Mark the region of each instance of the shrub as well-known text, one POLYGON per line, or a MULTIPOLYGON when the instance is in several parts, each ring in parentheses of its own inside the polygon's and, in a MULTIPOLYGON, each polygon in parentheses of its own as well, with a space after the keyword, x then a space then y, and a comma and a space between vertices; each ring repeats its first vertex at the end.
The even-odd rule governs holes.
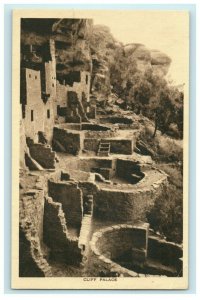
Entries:
POLYGON ((167 240, 172 241, 178 243, 182 243, 183 235, 183 203, 182 190, 178 188, 177 189, 174 185, 170 185, 163 190, 163 196, 156 199, 155 204, 147 214, 147 219, 150 224, 150 227, 155 231, 166 237, 167 240))

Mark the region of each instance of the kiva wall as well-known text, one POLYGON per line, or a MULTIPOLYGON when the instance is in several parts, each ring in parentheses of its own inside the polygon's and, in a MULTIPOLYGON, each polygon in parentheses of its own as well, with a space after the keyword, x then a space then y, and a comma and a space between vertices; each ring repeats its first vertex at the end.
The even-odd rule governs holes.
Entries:
MULTIPOLYGON (((114 260, 129 251, 144 251, 145 255, 145 259, 157 257, 155 259, 165 266, 173 266, 177 273, 182 269, 181 260, 183 252, 181 246, 164 240, 159 236, 149 236, 149 224, 145 223, 143 225, 137 226, 122 224, 104 228, 93 234, 90 244, 90 249, 91 249, 89 258, 92 263, 88 265, 90 276, 100 276, 100 273, 105 273, 108 277, 112 273, 118 274, 118 276, 122 275, 124 277, 144 277, 147 275, 133 271, 132 271, 114 262, 114 260)), ((162 270, 158 267, 157 274, 162 274, 162 270)), ((135 259, 133 255, 132 259, 135 259)))
POLYGON ((94 196, 94 214, 99 216, 103 219, 107 220, 120 221, 130 221, 134 222, 141 221, 146 221, 146 213, 151 205, 153 205, 155 201, 158 197, 162 195, 164 186, 167 185, 167 180, 165 176, 164 176, 159 179, 158 184, 154 183, 149 186, 140 189, 139 186, 134 189, 132 188, 129 190, 123 190, 123 184, 120 189, 118 184, 118 189, 110 188, 104 188, 99 187, 98 192, 94 196))
POLYGON ((90 261, 92 261, 92 265, 88 267, 91 276, 100 276, 100 272, 106 273, 108 277, 111 272, 116 273, 125 277, 141 277, 145 275, 139 274, 133 271, 127 269, 114 262, 112 259, 114 259, 132 248, 145 249, 147 248, 147 237, 148 239, 147 231, 148 229, 145 225, 142 229, 142 226, 140 227, 129 225, 120 224, 110 227, 104 228, 93 234, 90 244, 91 251, 90 252, 90 261))

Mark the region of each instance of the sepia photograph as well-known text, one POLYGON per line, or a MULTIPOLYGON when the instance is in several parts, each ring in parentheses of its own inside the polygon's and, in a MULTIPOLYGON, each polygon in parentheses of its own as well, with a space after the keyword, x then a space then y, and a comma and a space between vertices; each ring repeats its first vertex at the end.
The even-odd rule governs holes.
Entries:
POLYGON ((13 165, 12 242, 12 288, 82 289, 186 289, 188 285, 188 150, 189 80, 189 15, 188 11, 116 10, 77 11, 73 10, 52 11, 44 10, 14 10, 13 16, 13 165))

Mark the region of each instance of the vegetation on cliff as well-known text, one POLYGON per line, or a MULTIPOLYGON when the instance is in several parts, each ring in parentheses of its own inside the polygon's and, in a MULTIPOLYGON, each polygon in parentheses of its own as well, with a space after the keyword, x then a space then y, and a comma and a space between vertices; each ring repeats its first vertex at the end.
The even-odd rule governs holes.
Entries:
POLYGON ((147 214, 147 219, 150 224, 151 228, 158 232, 165 237, 168 241, 172 241, 178 243, 182 243, 183 235, 183 191, 182 180, 183 182, 182 172, 181 168, 175 164, 168 165, 164 164, 161 164, 158 166, 168 174, 169 186, 164 188, 163 195, 162 197, 157 198, 154 205, 147 214))
POLYGON ((91 90, 98 94, 99 98, 106 98, 111 92, 121 99, 122 107, 131 110, 136 113, 140 113, 155 121, 155 128, 152 137, 155 138, 157 129, 163 133, 167 133, 177 138, 182 138, 183 134, 183 93, 176 88, 170 85, 165 78, 172 60, 167 55, 157 50, 150 50, 141 44, 133 44, 125 45, 115 40, 110 31, 106 26, 97 25, 92 27, 92 29, 89 42, 92 56, 93 68, 91 90))

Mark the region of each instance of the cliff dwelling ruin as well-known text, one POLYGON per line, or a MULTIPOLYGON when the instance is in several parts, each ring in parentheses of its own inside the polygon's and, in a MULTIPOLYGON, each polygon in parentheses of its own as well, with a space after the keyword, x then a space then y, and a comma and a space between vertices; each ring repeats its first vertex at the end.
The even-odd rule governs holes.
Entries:
MULTIPOLYGON (((65 277, 98 276, 107 277, 182 276, 182 245, 168 241, 149 227, 147 214, 154 205, 156 199, 161 198, 169 183, 167 174, 156 166, 152 158, 152 151, 138 139, 145 119, 138 120, 139 117, 127 110, 123 110, 114 100, 110 106, 110 110, 103 105, 107 97, 102 91, 107 85, 107 70, 102 61, 98 63, 94 50, 90 46, 90 29, 93 20, 85 19, 21 19, 21 71, 20 82, 21 86, 20 99, 20 198, 19 207, 20 217, 19 244, 19 276, 24 277, 65 277), (95 91, 100 84, 99 94, 95 91), (99 65, 99 72, 95 69, 99 65)), ((140 56, 139 63, 144 63, 140 56)))

